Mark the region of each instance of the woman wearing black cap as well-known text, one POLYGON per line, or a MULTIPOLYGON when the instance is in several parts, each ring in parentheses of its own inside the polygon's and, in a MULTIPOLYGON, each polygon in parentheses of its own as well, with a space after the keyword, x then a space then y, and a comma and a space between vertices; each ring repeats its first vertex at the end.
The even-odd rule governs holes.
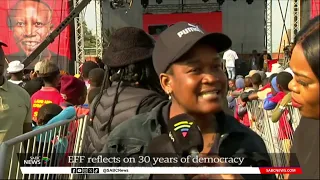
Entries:
POLYGON ((91 110, 92 120, 88 128, 88 141, 86 153, 100 153, 105 144, 105 140, 110 132, 119 124, 137 114, 147 112, 157 105, 168 98, 162 90, 156 73, 153 67, 152 60, 152 53, 154 46, 154 40, 142 30, 134 27, 125 27, 119 29, 112 34, 108 47, 105 50, 103 60, 107 68, 103 85, 100 93, 93 101, 90 108, 91 110))
MULTIPOLYGON (((233 157, 237 156, 239 152, 254 153, 259 154, 259 156, 247 156, 253 164, 241 164, 244 166, 256 166, 258 162, 263 162, 265 166, 271 166, 265 145, 261 138, 255 133, 248 128, 242 125, 231 116, 227 115, 223 112, 223 105, 227 91, 227 79, 223 71, 221 64, 221 60, 217 57, 218 53, 227 50, 231 45, 231 40, 225 35, 218 33, 207 34, 202 29, 195 25, 184 22, 180 22, 163 31, 157 40, 153 54, 153 61, 156 72, 159 76, 162 89, 168 94, 170 101, 161 103, 150 112, 146 114, 137 115, 130 120, 122 124, 114 131, 109 135, 108 142, 113 145, 107 148, 107 152, 114 153, 123 153, 129 156, 138 154, 143 156, 151 141, 161 135, 168 133, 166 126, 170 119, 180 114, 188 114, 192 116, 199 127, 200 127, 204 142, 203 150, 200 154, 206 155, 214 153, 226 157, 233 157)), ((273 178, 275 176, 243 175, 244 178, 266 179, 273 178)), ((151 175, 129 175, 133 179, 149 179, 151 175)), ((231 175, 227 178, 238 178, 231 175)), ((107 177, 112 179, 116 177, 114 174, 113 177, 107 177)))
POLYGON ((298 108, 302 117, 298 126, 294 134, 293 143, 291 150, 290 166, 295 167, 297 166, 302 168, 302 174, 291 174, 288 179, 319 179, 319 141, 320 143, 319 136, 319 92, 319 56, 320 50, 319 46, 320 16, 317 16, 306 24, 306 25, 298 34, 295 39, 295 43, 290 62, 290 66, 295 76, 289 84, 289 89, 291 90, 292 104, 294 107, 298 108))

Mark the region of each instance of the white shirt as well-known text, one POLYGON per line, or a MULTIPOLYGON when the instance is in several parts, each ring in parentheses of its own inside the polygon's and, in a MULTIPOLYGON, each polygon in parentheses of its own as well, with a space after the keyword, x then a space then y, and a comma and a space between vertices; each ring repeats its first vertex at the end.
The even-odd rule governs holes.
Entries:
POLYGON ((235 60, 239 59, 238 58, 237 53, 234 51, 230 49, 226 51, 225 51, 223 55, 223 59, 226 61, 225 66, 228 67, 235 67, 235 60))
POLYGON ((252 62, 252 66, 256 66, 255 65, 256 58, 254 57, 252 57, 251 62, 252 62))
POLYGON ((8 81, 14 84, 18 84, 17 85, 23 82, 22 80, 17 80, 19 81, 9 79, 8 81))

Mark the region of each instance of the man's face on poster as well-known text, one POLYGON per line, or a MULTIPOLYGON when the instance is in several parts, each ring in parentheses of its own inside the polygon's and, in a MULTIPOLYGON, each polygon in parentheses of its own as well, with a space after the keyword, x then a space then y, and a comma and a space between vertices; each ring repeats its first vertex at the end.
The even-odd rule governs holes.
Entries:
POLYGON ((20 49, 24 51, 26 55, 30 55, 40 44, 51 32, 52 26, 51 19, 52 21, 52 13, 50 9, 45 5, 41 3, 33 1, 21 1, 16 7, 13 11, 11 18, 11 24, 15 40, 20 49))

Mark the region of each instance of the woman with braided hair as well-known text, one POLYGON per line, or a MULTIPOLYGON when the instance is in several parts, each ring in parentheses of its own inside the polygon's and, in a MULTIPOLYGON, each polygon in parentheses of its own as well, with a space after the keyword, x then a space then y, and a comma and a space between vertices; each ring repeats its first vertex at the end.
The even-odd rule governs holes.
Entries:
POLYGON ((148 112, 161 102, 166 100, 167 98, 160 85, 158 77, 153 67, 152 60, 152 53, 154 46, 154 40, 142 30, 134 27, 124 27, 126 28, 121 28, 114 32, 110 39, 110 42, 104 53, 103 61, 107 68, 106 68, 104 80, 99 94, 94 99, 90 106, 91 114, 91 120, 88 129, 88 149, 84 151, 87 153, 100 153, 104 146, 109 133, 118 125, 137 114, 148 112))

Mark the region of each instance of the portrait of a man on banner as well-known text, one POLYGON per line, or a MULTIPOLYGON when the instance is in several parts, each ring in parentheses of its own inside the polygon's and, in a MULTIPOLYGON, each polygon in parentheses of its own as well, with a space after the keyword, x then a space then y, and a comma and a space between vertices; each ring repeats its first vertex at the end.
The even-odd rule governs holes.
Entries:
MULTIPOLYGON (((9 31, 9 38, 7 43, 10 50, 6 50, 7 60, 10 62, 16 60, 23 62, 47 37, 53 30, 64 18, 62 14, 68 15, 68 13, 60 13, 70 10, 63 6, 62 5, 68 2, 65 0, 25 0, 9 1, 5 0, 8 8, 7 13, 6 24, 9 31), (61 3, 60 8, 56 5, 55 1, 61 3), (16 46, 14 51, 12 46, 16 46)), ((69 44, 70 39, 69 36, 69 29, 66 29, 60 36, 64 35, 63 39, 58 37, 53 44, 49 45, 27 68, 32 69, 37 62, 45 59, 49 59, 55 62, 61 70, 67 70, 69 62, 70 51, 66 49, 69 44)), ((1 29, 5 28, 1 25, 1 29)))

